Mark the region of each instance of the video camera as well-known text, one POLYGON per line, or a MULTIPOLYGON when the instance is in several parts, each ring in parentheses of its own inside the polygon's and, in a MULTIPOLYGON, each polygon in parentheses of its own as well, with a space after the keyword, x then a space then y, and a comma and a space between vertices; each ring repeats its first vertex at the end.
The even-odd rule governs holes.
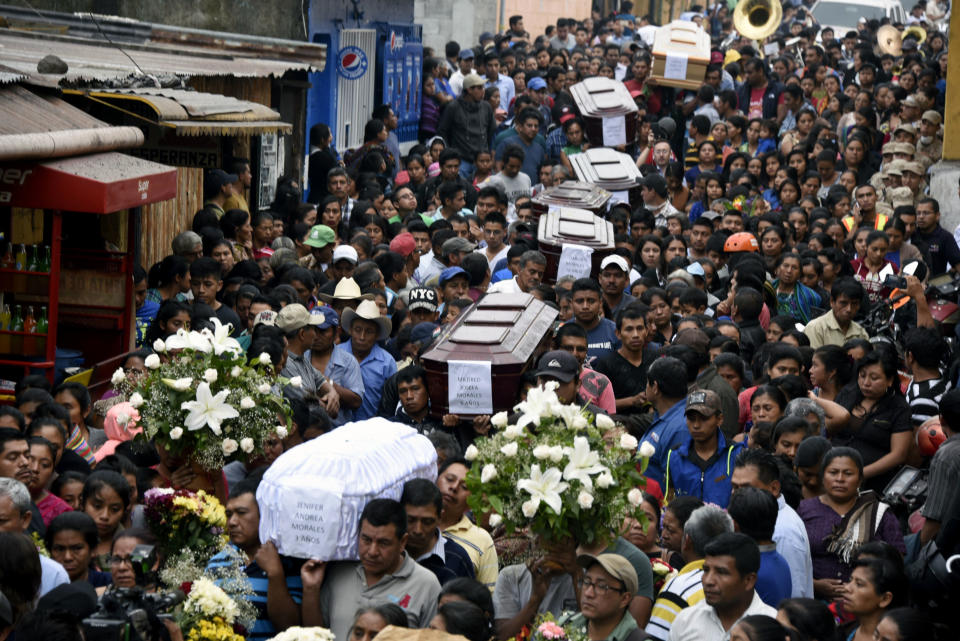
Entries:
POLYGON ((168 592, 148 592, 147 588, 155 584, 155 574, 152 569, 156 561, 155 547, 148 545, 138 545, 133 550, 130 560, 136 576, 136 586, 131 588, 116 588, 109 590, 102 595, 95 613, 83 620, 84 636, 87 641, 158 641, 168 638, 162 619, 170 617, 169 612, 186 598, 180 590, 168 592))

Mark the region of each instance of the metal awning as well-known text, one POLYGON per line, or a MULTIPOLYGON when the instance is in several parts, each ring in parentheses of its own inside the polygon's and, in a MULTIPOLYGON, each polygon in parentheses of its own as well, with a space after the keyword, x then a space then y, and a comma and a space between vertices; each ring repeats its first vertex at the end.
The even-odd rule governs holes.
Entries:
POLYGON ((253 135, 271 132, 287 133, 292 131, 292 125, 281 121, 278 112, 262 104, 217 94, 175 89, 127 88, 123 89, 70 89, 63 92, 68 95, 84 96, 91 100, 110 106, 127 114, 164 127, 173 128, 177 134, 188 136, 213 135, 253 135))
POLYGON ((0 49, 3 53, 3 64, 15 71, 26 74, 37 74, 37 62, 49 54, 55 55, 68 64, 66 74, 45 74, 44 77, 70 81, 111 80, 144 74, 159 75, 171 74, 187 77, 217 76, 252 77, 279 77, 290 70, 313 71, 318 67, 313 63, 260 55, 256 56, 241 55, 222 49, 195 47, 188 44, 146 43, 125 43, 118 46, 107 42, 48 33, 32 33, 0 28, 0 49))
POLYGON ((106 214, 174 198, 177 192, 177 170, 168 166, 115 152, 107 152, 43 162, 24 161, 0 164, 0 201, 8 206, 106 214))
POLYGON ((52 158, 141 146, 145 140, 143 134, 138 127, 115 127, 97 119, 50 93, 32 91, 19 84, 0 86, 0 160, 52 158))

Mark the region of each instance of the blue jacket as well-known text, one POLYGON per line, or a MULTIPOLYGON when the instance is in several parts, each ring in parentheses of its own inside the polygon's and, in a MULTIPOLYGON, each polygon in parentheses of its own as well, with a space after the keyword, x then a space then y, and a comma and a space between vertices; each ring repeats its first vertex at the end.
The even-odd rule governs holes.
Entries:
POLYGON ((684 414, 686 400, 682 399, 661 415, 655 413, 655 418, 642 442, 650 442, 655 448, 655 453, 650 459, 645 475, 649 478, 655 480, 662 488, 669 452, 679 446, 689 442, 690 438, 684 414))
POLYGON ((666 464, 664 496, 669 497, 670 489, 674 490, 676 496, 690 495, 698 497, 706 503, 713 503, 726 509, 731 495, 731 476, 735 460, 739 452, 745 447, 745 443, 733 443, 728 446, 722 433, 718 431, 718 452, 707 462, 705 470, 689 459, 693 441, 689 440, 668 452, 666 464))

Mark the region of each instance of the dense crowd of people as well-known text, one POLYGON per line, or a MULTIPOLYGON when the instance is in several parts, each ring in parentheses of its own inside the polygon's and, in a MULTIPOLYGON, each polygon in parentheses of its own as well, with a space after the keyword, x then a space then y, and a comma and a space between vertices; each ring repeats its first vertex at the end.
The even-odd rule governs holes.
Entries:
POLYGON ((278 376, 303 382, 284 388, 296 428, 269 441, 259 459, 226 464, 220 476, 170 462, 109 411, 126 397, 114 390, 95 400, 84 386, 29 375, 18 381, 14 406, 0 408, 0 636, 15 628, 16 639, 80 638, 62 610, 91 612, 97 593, 136 586, 132 550, 157 543, 144 520, 142 497, 152 487, 206 489, 225 503, 230 545, 243 556, 258 619, 248 639, 268 639, 292 625, 328 627, 338 639, 369 640, 387 625, 440 629, 476 641, 529 637, 547 614, 593 641, 841 641, 928 641, 955 624, 960 582, 948 559, 960 550, 960 415, 955 320, 934 313, 927 299, 930 280, 949 281, 960 265, 957 232, 941 227, 941 203, 928 194, 927 173, 942 154, 947 61, 946 7, 931 1, 913 8, 900 54, 880 49, 876 32, 890 20, 864 19, 842 34, 816 24, 805 2, 784 2, 782 24, 761 44, 738 36, 726 2, 685 13, 712 38, 711 58, 699 90, 675 90, 652 76, 650 17, 634 17, 627 1, 618 15, 563 19, 535 38, 514 15, 507 30, 425 58, 419 142, 402 153, 390 105, 374 109, 360 148, 339 153, 326 124, 312 127, 307 189, 285 177, 269 210, 251 210, 244 196, 252 175, 244 158, 204 178, 205 204, 162 261, 136 273, 138 347, 120 365, 131 387, 144 375, 154 341, 221 321, 251 357, 268 354, 278 376), (422 357, 439 335, 484 295, 528 294, 556 310, 557 320, 524 376, 517 403, 535 386, 555 381, 560 399, 609 416, 654 452, 644 475, 643 514, 601 542, 541 542, 494 527, 467 507, 468 447, 495 429, 489 418, 435 413, 422 357), (376 499, 361 514, 356 563, 286 558, 260 537, 257 483, 282 453, 348 423, 374 417, 400 422, 429 437, 438 451, 438 478, 406 482, 399 500, 376 499), (637 105, 636 137, 616 148, 637 161, 642 199, 608 203, 615 247, 589 276, 554 278, 539 244, 535 196, 575 176, 569 160, 592 144, 569 87, 595 75, 622 81, 637 105))

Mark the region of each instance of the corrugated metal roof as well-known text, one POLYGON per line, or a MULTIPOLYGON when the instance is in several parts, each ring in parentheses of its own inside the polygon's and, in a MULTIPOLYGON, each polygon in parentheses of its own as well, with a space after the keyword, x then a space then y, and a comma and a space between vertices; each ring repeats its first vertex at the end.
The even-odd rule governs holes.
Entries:
POLYGON ((160 110, 161 120, 218 120, 256 120, 260 121, 279 120, 280 114, 267 106, 218 94, 174 89, 130 88, 97 90, 95 94, 110 94, 131 95, 145 97, 156 106, 171 102, 179 107, 184 115, 178 115, 168 108, 160 110))
POLYGON ((175 127, 178 134, 188 136, 212 135, 216 136, 237 135, 256 135, 270 132, 287 133, 292 132, 292 124, 278 121, 206 121, 190 120, 188 121, 165 121, 163 125, 171 125, 175 127))
POLYGON ((67 74, 47 76, 68 80, 109 80, 143 73, 156 75, 171 74, 182 76, 216 76, 261 77, 280 76, 290 70, 312 71, 315 67, 309 63, 269 58, 264 56, 250 57, 229 54, 221 50, 158 44, 124 44, 121 48, 107 43, 61 35, 37 34, 0 29, 0 48, 5 66, 25 74, 36 74, 37 64, 45 55, 54 54, 68 64, 67 74))
POLYGON ((0 135, 36 133, 78 129, 86 129, 110 126, 59 98, 51 95, 39 95, 19 85, 0 87, 0 135))

